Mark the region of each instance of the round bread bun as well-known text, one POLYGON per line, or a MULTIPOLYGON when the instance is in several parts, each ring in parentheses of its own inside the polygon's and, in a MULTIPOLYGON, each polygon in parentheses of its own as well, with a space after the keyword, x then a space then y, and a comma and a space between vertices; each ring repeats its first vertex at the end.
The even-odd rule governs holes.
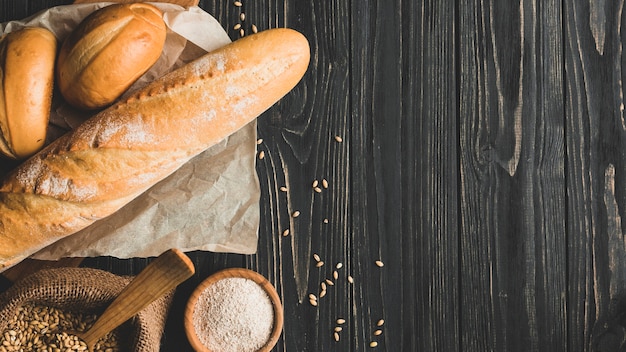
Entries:
POLYGON ((161 10, 147 3, 111 4, 95 11, 84 19, 78 26, 64 41, 57 60, 57 81, 61 93, 67 102, 76 107, 88 110, 98 109, 109 105, 119 97, 158 60, 164 47, 166 32, 166 28, 161 10))
POLYGON ((35 27, 27 27, 3 35, 0 40, 0 153, 13 159, 24 159, 34 154, 44 146, 50 113, 53 88, 55 59, 57 52, 57 41, 55 35, 47 29, 35 27))

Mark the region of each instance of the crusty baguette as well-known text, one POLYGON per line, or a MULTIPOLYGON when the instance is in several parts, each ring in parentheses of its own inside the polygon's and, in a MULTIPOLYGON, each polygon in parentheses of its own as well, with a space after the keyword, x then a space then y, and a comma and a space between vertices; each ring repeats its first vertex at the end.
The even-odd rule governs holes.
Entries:
POLYGON ((113 213, 156 183, 169 175, 191 158, 246 125, 284 96, 299 82, 308 67, 310 51, 306 38, 296 31, 288 29, 272 29, 245 37, 206 55, 159 79, 127 98, 89 119, 75 130, 57 140, 21 165, 6 177, 0 185, 0 270, 15 264, 36 251, 113 213))
POLYGON ((53 88, 55 58, 57 53, 57 40, 53 33, 44 28, 32 27, 27 27, 0 36, 0 153, 14 159, 24 159, 34 154, 44 146, 47 132, 53 88))

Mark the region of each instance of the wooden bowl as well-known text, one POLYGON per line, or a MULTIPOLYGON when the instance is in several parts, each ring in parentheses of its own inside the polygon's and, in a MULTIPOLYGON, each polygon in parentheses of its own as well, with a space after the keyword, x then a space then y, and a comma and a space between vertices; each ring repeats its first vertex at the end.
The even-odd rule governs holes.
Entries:
POLYGON ((267 342, 258 352, 269 352, 276 344, 282 332, 284 320, 283 310, 280 298, 273 285, 262 275, 252 270, 241 268, 231 268, 219 271, 213 274, 203 281, 199 285, 193 292, 188 300, 184 314, 184 322, 186 335, 192 347, 198 352, 221 352, 219 351, 212 351, 203 344, 198 336, 193 324, 193 320, 196 303, 203 292, 210 286, 220 280, 227 278, 243 278, 252 280, 260 286, 267 294, 271 301, 274 312, 274 319, 272 331, 267 342))

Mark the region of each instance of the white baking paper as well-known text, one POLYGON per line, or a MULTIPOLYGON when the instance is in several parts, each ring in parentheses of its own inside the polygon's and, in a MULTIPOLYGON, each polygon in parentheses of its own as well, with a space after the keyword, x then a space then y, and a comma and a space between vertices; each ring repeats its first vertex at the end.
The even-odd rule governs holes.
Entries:
MULTIPOLYGON (((122 258, 156 256, 170 248, 178 248, 185 251, 200 250, 249 254, 256 252, 258 236, 260 190, 255 170, 256 140, 256 122, 255 121, 193 159, 172 175, 155 186, 113 215, 97 222, 91 226, 48 247, 33 256, 38 259, 54 260, 65 257, 111 256, 122 258)), ((129 93, 181 65, 206 53, 229 43, 230 39, 220 24, 209 14, 197 7, 184 8, 180 6, 166 3, 152 3, 163 11, 168 30, 165 47, 162 55, 152 68, 130 88, 129 93)), ((60 46, 63 40, 89 13, 112 3, 97 3, 53 7, 23 20, 0 24, 0 30, 5 33, 27 26, 40 26, 50 29, 57 37, 60 46)), ((48 143, 90 117, 68 106, 55 94, 52 107, 48 143)))

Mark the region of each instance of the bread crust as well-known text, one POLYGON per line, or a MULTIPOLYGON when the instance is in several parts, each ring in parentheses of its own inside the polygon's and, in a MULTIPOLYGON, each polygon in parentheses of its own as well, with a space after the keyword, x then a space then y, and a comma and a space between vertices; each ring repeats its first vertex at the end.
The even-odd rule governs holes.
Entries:
POLYGON ((47 132, 53 88, 55 59, 57 52, 57 40, 53 33, 46 29, 35 27, 28 27, 3 35, 0 40, 0 152, 6 156, 15 159, 24 159, 34 154, 44 146, 47 132))
POLYGON ((57 81, 62 95, 73 106, 88 110, 99 109, 112 103, 121 95, 158 60, 164 47, 166 35, 166 27, 160 10, 154 6, 146 3, 134 3, 130 4, 114 4, 97 10, 83 20, 78 26, 64 41, 59 52, 57 68, 57 81))
POLYGON ((19 166, 0 183, 0 268, 12 265, 47 245, 84 228, 93 222, 112 214, 159 181, 168 176, 193 157, 245 126, 284 96, 299 82, 308 67, 310 51, 306 38, 296 31, 288 29, 272 29, 245 37, 206 55, 155 81, 125 99, 102 111, 19 166))

